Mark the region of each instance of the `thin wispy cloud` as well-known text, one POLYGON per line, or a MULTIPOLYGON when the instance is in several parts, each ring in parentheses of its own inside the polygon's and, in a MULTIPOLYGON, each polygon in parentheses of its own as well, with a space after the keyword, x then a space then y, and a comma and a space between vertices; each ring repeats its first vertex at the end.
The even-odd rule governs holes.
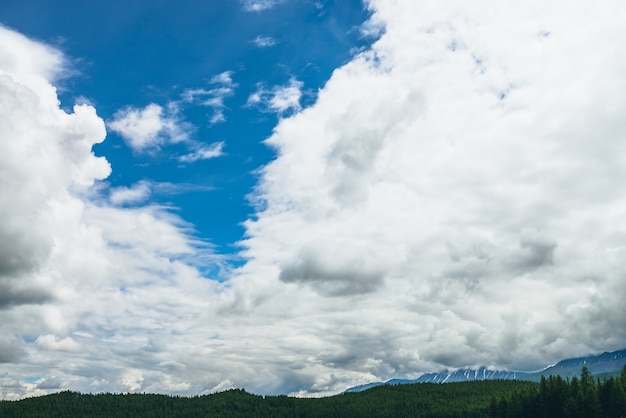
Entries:
POLYGON ((200 160, 205 160, 219 157, 223 155, 224 142, 217 142, 212 144, 197 144, 194 151, 188 154, 183 155, 178 157, 179 162, 188 163, 194 162, 200 160))
POLYGON ((242 0, 243 10, 250 12, 259 12, 270 9, 281 3, 285 2, 287 0, 242 0))
POLYGON ((232 71, 227 71, 214 76, 209 82, 212 88, 206 89, 186 89, 181 96, 182 101, 187 103, 204 106, 212 108, 213 112, 209 119, 210 124, 221 123, 227 121, 224 113, 225 107, 225 99, 233 95, 237 84, 232 81, 232 71))
MULTIPOLYGON (((170 197, 176 195, 195 192, 204 192, 213 190, 212 186, 206 185, 182 183, 158 182, 151 180, 141 180, 127 187, 123 186, 109 188, 109 195, 108 199, 111 204, 117 206, 138 206, 146 204, 153 197, 170 197)), ((214 158, 221 155, 221 147, 215 145, 207 147, 206 154, 213 154, 205 156, 207 158, 214 158)))
POLYGON ((256 46, 260 48, 264 48, 273 46, 277 44, 277 42, 274 38, 266 36, 264 36, 258 35, 253 41, 253 42, 256 46))
POLYGON ((258 87, 257 91, 250 95, 247 101, 247 105, 257 107, 263 111, 272 112, 282 115, 300 111, 302 107, 300 101, 303 94, 302 92, 303 82, 292 77, 286 85, 275 86, 270 89, 267 89, 261 85, 258 87))
POLYGON ((141 181, 134 184, 130 187, 117 187, 110 190, 110 202, 115 205, 119 205, 143 203, 149 198, 152 192, 152 188, 150 182, 146 181, 141 181))

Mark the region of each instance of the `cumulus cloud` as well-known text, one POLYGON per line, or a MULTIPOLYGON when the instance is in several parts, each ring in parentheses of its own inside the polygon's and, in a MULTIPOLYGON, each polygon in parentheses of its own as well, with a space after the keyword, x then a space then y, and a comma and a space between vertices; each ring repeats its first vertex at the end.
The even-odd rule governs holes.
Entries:
POLYGON ((45 88, 46 84, 45 80, 55 81, 63 77, 66 66, 65 59, 62 53, 51 47, 41 43, 33 42, 25 37, 21 34, 4 27, 0 25, 0 29, 4 43, 2 65, 3 63, 3 73, 7 74, 10 73, 14 78, 35 84, 39 87, 45 88), (32 53, 25 53, 25 48, 34 52, 32 53))
POLYGON ((18 361, 23 358, 25 354, 24 345, 20 340, 13 336, 4 335, 0 335, 0 363, 10 363, 18 361))
POLYGON ((69 336, 62 338, 52 335, 41 335, 36 339, 35 343, 39 349, 46 351, 80 352, 82 347, 78 344, 69 336))
POLYGON ((0 27, 0 40, 4 46, 0 70, 0 94, 2 98, 0 120, 0 194, 5 202, 0 210, 0 284, 2 291, 0 307, 26 303, 39 303, 49 298, 51 294, 28 277, 38 271, 50 256, 55 242, 49 234, 56 229, 54 205, 69 200, 67 189, 89 186, 96 180, 106 177, 110 170, 107 162, 91 154, 91 146, 103 140, 105 135, 104 126, 91 107, 79 105, 74 107, 74 113, 68 114, 59 109, 55 90, 46 79, 54 79, 63 68, 63 61, 59 53, 32 41, 14 32, 0 27), (61 165, 63 170, 53 171, 61 165))
POLYGON ((189 126, 178 120, 177 116, 175 111, 167 111, 160 105, 152 103, 142 109, 137 108, 130 106, 120 110, 115 113, 112 120, 108 124, 109 128, 114 132, 118 133, 134 151, 140 152, 157 148, 166 143, 176 143, 184 141, 188 139, 188 132, 189 126))
MULTIPOLYGON (((105 139, 105 125, 92 106, 85 104, 75 106, 72 113, 61 110, 53 82, 64 70, 65 62, 62 54, 12 31, 0 27, 0 195, 4 201, 0 213, 0 281, 0 359, 5 374, 0 377, 0 397, 12 399, 62 389, 101 391, 116 388, 135 388, 137 384, 159 391, 190 389, 188 381, 168 374, 176 363, 186 364, 174 355, 162 354, 171 348, 164 344, 148 359, 133 358, 126 366, 116 360, 145 347, 148 341, 140 335, 147 329, 163 342, 169 332, 186 333, 181 321, 168 323, 182 305, 201 315, 208 301, 214 294, 212 282, 201 277, 198 270, 209 265, 214 268, 222 262, 209 245, 195 238, 193 228, 163 206, 141 204, 151 193, 167 193, 171 185, 140 182, 128 188, 111 190, 109 202, 97 194, 107 194, 106 184, 95 183, 106 178, 111 170, 106 159, 93 155, 92 146, 105 139), (153 374, 142 372, 143 379, 129 379, 133 371, 142 368, 154 369, 153 374), (156 309, 161 313, 155 316, 148 314, 156 309)), ((154 105, 142 110, 128 110, 126 116, 135 115, 118 126, 122 131, 144 135, 139 148, 159 144, 151 135, 163 135, 153 126, 167 125, 167 114, 154 105)), ((207 382, 215 386, 219 380, 207 382)))
MULTIPOLYGON (((315 315, 315 324, 326 324, 332 336, 323 336, 323 330, 298 333, 305 340, 318 342, 316 358, 333 368, 386 378, 440 368, 485 364, 520 369, 536 368, 566 356, 625 347, 624 309, 612 294, 624 281, 624 194, 620 192, 624 169, 625 100, 615 90, 624 84, 625 58, 613 52, 626 44, 622 5, 609 0, 593 10, 578 3, 567 9, 532 1, 512 7, 489 4, 490 14, 483 8, 458 2, 442 5, 405 1, 391 2, 371 0, 371 27, 383 28, 379 41, 334 73, 312 106, 280 122, 267 142, 277 150, 278 158, 263 169, 261 180, 252 199, 260 207, 256 218, 246 223, 248 237, 242 243, 249 261, 233 282, 240 284, 232 309, 263 311, 277 305, 292 317, 315 315)), ((263 94, 256 94, 248 102, 259 103, 263 94)))
MULTIPOLYGON (((379 270, 373 263, 374 257, 370 257, 366 252, 356 251, 344 242, 338 246, 332 244, 319 248, 307 248, 293 260, 281 267, 279 279, 286 283, 302 283, 311 285, 323 295, 342 296, 372 292, 381 285, 384 272, 379 270)), ((337 237, 336 241, 341 241, 341 237, 337 237)), ((366 250, 364 247, 359 250, 366 250)))
POLYGON ((138 108, 131 106, 118 110, 107 124, 110 130, 120 135, 132 150, 139 153, 148 152, 154 152, 165 146, 182 143, 190 152, 184 155, 177 157, 179 161, 188 163, 217 157, 222 155, 223 142, 207 144, 192 138, 193 134, 196 129, 194 125, 184 120, 182 112, 185 107, 191 105, 209 107, 213 112, 209 119, 211 125, 223 122, 227 119, 224 114, 226 107, 224 102, 226 98, 233 95, 237 84, 232 81, 232 71, 226 71, 211 78, 209 82, 211 89, 185 89, 178 100, 169 101, 165 106, 153 103, 143 108, 138 108))
POLYGON ((4 278, 2 283, 0 283, 0 309, 8 308, 16 305, 27 304, 39 304, 50 301, 54 297, 48 290, 35 286, 24 284, 22 280, 13 280, 4 278))
POLYGON ((96 115, 94 109, 84 105, 76 105, 71 115, 59 109, 55 90, 46 79, 54 79, 57 71, 62 71, 63 61, 60 54, 7 29, 0 28, 0 36, 4 45, 0 70, 0 91, 2 111, 0 117, 0 194, 7 203, 0 210, 0 242, 0 286, 3 290, 0 305, 4 307, 29 303, 42 303, 52 296, 34 277, 50 258, 55 244, 52 236, 60 220, 55 208, 73 202, 67 190, 88 187, 96 180, 104 178, 111 172, 108 163, 102 158, 94 157, 90 146, 103 140, 105 135, 104 125, 96 115))
POLYGON ((302 96, 302 91, 303 83, 295 78, 291 78, 288 84, 267 89, 260 85, 255 93, 250 95, 247 102, 247 106, 255 106, 264 111, 273 112, 283 115, 290 114, 294 112, 298 112, 301 108, 300 100, 302 96))
MULTIPOLYGON (((625 305, 626 229, 621 179, 625 177, 626 98, 617 94, 626 74, 625 45, 625 4, 607 0, 593 6, 574 2, 566 8, 535 1, 505 5, 371 0, 372 19, 386 28, 377 43, 334 72, 313 106, 282 119, 266 143, 277 150, 277 158, 260 171, 260 181, 251 198, 259 209, 247 223, 242 255, 248 260, 223 283, 202 278, 198 259, 219 266, 221 259, 193 236, 193 227, 164 207, 138 204, 146 193, 139 184, 120 191, 116 205, 90 201, 75 191, 109 175, 109 164, 91 154, 91 146, 104 138, 104 126, 92 107, 82 105, 69 114, 61 110, 51 81, 60 69, 59 54, 8 31, 0 47, 18 52, 1 62, 0 191, 13 204, 1 208, 0 237, 21 249, 0 247, 2 260, 16 260, 0 277, 1 284, 16 296, 0 308, 1 397, 8 398, 47 393, 54 388, 95 391, 135 391, 195 394, 239 386, 257 393, 332 394, 364 381, 416 376, 423 371, 477 365, 532 370, 564 357, 626 346, 625 305), (22 292, 49 292, 41 298, 22 299, 22 292), (44 70, 32 62, 58 62, 44 70)), ((250 101, 277 112, 298 110, 299 99, 273 99, 278 90, 269 89, 250 101)))

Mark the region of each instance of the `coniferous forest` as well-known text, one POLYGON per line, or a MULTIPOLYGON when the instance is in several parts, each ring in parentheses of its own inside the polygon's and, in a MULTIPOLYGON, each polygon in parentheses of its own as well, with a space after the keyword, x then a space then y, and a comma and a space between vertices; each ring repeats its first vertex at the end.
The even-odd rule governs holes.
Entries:
POLYGON ((438 384, 434 383, 423 383, 404 385, 383 385, 361 392, 347 393, 325 398, 296 398, 284 396, 257 396, 238 389, 215 394, 195 397, 178 397, 148 394, 107 394, 89 395, 72 392, 63 392, 42 397, 0 402, 0 417, 111 417, 433 417, 477 417, 509 418, 522 417, 568 417, 603 418, 626 417, 626 366, 619 376, 602 379, 594 378, 585 367, 580 376, 569 379, 551 376, 536 383, 524 381, 498 380, 438 384))

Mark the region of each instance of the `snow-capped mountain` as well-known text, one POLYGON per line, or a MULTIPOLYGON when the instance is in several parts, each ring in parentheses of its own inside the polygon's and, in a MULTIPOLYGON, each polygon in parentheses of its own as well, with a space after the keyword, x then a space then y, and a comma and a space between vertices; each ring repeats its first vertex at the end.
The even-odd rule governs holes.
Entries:
MULTIPOLYGON (((476 369, 461 369, 454 371, 449 371, 445 370, 437 373, 428 373, 421 376, 414 382, 418 382, 443 383, 465 381, 480 380, 489 380, 502 379, 511 380, 522 379, 528 374, 523 372, 497 370, 493 370, 483 367, 476 369)), ((393 384, 393 380, 388 382, 393 384)))
POLYGON ((383 382, 373 382, 351 388, 345 392, 357 392, 381 385, 386 384, 394 385, 401 384, 424 383, 446 383, 479 380, 486 380, 505 379, 509 380, 522 379, 529 373, 510 371, 496 370, 492 370, 485 367, 481 367, 477 369, 461 369, 453 371, 445 370, 434 373, 427 373, 422 375, 416 379, 393 379, 383 382))
POLYGON ((510 380, 531 380, 536 381, 540 380, 541 376, 558 375, 565 378, 579 374, 582 367, 586 366, 592 374, 617 373, 626 365, 626 349, 613 352, 607 352, 597 355, 566 359, 537 372, 526 372, 495 370, 484 367, 476 369, 461 369, 453 371, 445 370, 434 373, 426 373, 415 379, 392 379, 385 382, 373 382, 349 388, 345 392, 357 392, 381 385, 386 384, 439 383, 446 383, 466 381, 503 379, 510 380))

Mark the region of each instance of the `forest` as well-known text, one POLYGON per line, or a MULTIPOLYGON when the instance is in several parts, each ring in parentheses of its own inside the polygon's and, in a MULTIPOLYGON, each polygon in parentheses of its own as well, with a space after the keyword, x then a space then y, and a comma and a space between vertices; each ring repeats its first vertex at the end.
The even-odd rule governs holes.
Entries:
POLYGON ((14 401, 0 401, 0 417, 85 417, 332 417, 412 417, 447 418, 458 417, 473 418, 560 417, 611 418, 626 417, 626 366, 618 376, 596 378, 583 366, 580 376, 566 379, 557 376, 543 377, 539 383, 509 380, 476 381, 453 383, 422 383, 403 385, 383 385, 361 392, 349 393, 323 398, 298 398, 283 396, 258 396, 239 389, 195 397, 180 397, 150 394, 83 394, 67 391, 45 396, 14 401))

